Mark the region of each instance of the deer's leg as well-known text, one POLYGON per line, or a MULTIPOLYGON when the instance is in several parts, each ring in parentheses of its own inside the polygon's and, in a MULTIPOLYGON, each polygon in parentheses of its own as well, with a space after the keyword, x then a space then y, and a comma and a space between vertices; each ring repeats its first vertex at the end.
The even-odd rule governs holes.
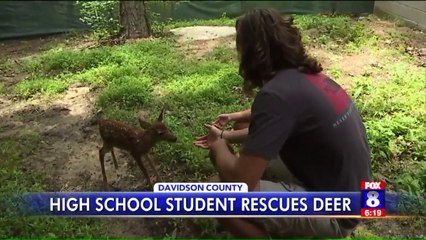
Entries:
POLYGON ((114 148, 112 146, 111 151, 112 156, 115 169, 119 169, 118 168, 116 157, 114 152, 114 148))
POLYGON ((153 186, 147 171, 143 164, 141 160, 141 156, 133 155, 133 157, 136 161, 139 167, 143 173, 148 182, 150 186, 150 187, 154 187, 153 186))
POLYGON ((102 147, 99 151, 99 158, 101 166, 102 173, 104 185, 105 184, 107 183, 107 179, 105 171, 104 160, 105 154, 110 151, 112 147, 107 144, 104 143, 102 147))
POLYGON ((156 171, 155 165, 153 161, 149 156, 144 156, 147 158, 151 168, 152 168, 157 178, 157 181, 161 181, 161 179, 159 175, 157 169, 156 171))

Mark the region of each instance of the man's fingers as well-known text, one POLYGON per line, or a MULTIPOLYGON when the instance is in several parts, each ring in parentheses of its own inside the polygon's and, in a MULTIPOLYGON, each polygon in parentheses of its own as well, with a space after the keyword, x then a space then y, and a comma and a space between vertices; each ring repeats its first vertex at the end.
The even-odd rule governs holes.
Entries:
POLYGON ((207 144, 207 140, 199 140, 197 141, 192 142, 195 144, 207 144))
POLYGON ((214 124, 217 125, 215 124, 220 125, 222 126, 224 124, 223 121, 223 120, 219 119, 215 121, 214 124))
POLYGON ((207 138, 207 135, 202 136, 198 137, 197 136, 196 140, 202 140, 207 138))
POLYGON ((196 142, 198 143, 194 143, 194 145, 201 148, 206 149, 208 148, 208 145, 206 143, 202 143, 196 142))

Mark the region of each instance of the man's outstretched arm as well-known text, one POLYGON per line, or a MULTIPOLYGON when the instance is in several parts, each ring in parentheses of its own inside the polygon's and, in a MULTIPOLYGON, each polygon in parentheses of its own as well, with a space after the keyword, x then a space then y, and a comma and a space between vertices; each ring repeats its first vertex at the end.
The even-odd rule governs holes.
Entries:
POLYGON ((238 143, 243 143, 246 138, 247 138, 249 129, 247 128, 243 129, 230 131, 224 131, 222 137, 222 138, 226 139, 229 143, 233 144, 238 143))
POLYGON ((237 121, 249 122, 251 118, 251 109, 248 109, 243 111, 231 113, 230 116, 230 120, 237 121))
POLYGON ((243 182, 248 185, 249 191, 253 191, 259 182, 267 166, 268 162, 266 159, 260 157, 252 156, 241 153, 240 157, 237 157, 230 152, 224 139, 219 139, 213 143, 210 147, 211 154, 212 160, 219 174, 221 181, 226 182, 243 182))

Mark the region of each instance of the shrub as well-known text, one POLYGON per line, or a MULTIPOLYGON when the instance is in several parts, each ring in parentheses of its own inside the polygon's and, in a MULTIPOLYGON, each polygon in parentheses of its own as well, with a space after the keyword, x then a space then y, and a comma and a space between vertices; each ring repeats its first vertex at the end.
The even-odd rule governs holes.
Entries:
POLYGON ((119 1, 76 1, 76 3, 79 8, 81 16, 81 21, 89 25, 94 31, 96 35, 101 37, 107 35, 116 33, 120 30, 119 17, 119 1))

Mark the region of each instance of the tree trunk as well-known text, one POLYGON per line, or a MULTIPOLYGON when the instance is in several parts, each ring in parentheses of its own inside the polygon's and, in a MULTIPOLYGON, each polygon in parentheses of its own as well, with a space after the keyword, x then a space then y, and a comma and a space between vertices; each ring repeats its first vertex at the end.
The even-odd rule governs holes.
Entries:
POLYGON ((126 38, 145 38, 151 36, 151 29, 146 12, 145 4, 144 1, 128 1, 120 0, 120 22, 123 28, 122 32, 122 36, 126 38))

